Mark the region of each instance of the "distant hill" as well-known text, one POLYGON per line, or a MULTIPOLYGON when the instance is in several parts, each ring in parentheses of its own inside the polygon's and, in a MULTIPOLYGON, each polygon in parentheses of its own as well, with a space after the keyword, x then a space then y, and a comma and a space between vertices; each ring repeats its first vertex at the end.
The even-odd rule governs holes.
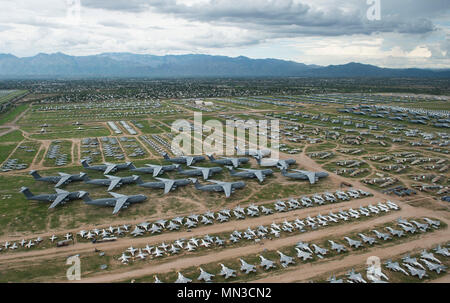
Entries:
POLYGON ((62 53, 48 54, 41 53, 35 56, 21 58, 8 54, 0 54, 0 78, 72 78, 127 77, 165 78, 192 77, 399 77, 450 78, 450 70, 406 69, 400 69, 380 68, 376 66, 357 63, 351 63, 343 65, 317 66, 276 59, 251 59, 243 56, 234 58, 223 56, 199 55, 169 55, 163 56, 143 55, 127 53, 109 53, 87 56, 70 56, 62 53))

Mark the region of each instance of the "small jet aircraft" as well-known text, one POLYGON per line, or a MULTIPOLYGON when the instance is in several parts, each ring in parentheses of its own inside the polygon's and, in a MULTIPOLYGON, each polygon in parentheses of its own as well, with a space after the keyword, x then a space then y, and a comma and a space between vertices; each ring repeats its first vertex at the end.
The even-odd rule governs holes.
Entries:
POLYGON ((241 164, 245 164, 249 162, 249 159, 244 157, 236 158, 227 157, 223 157, 216 159, 213 155, 209 154, 210 155, 207 155, 210 161, 210 162, 215 163, 221 165, 232 166, 235 168, 239 167, 241 164))
POLYGON ((173 158, 169 157, 170 156, 166 153, 163 153, 163 155, 164 159, 170 162, 176 163, 179 164, 185 164, 188 166, 192 166, 190 165, 197 163, 195 162, 200 162, 205 160, 205 157, 201 156, 181 156, 173 158))
POLYGON ((236 271, 227 267, 223 264, 219 264, 221 265, 221 270, 219 274, 220 275, 224 276, 225 279, 227 279, 231 277, 236 277, 236 271))
POLYGON ((140 203, 148 199, 146 196, 141 194, 137 195, 128 196, 119 194, 111 192, 112 198, 105 198, 93 200, 87 195, 84 195, 83 198, 86 204, 92 205, 105 206, 110 206, 114 207, 113 214, 117 214, 122 208, 126 208, 130 205, 136 203, 140 203))
POLYGON ((376 243, 376 239, 372 237, 367 236, 361 233, 357 234, 360 236, 363 242, 367 244, 372 245, 375 243, 376 243))
POLYGON ((300 170, 291 170, 291 172, 289 172, 284 168, 282 168, 281 171, 282 175, 289 178, 293 179, 302 180, 309 180, 310 184, 315 184, 319 179, 320 178, 328 177, 328 173, 326 172, 315 172, 300 170))
POLYGON ((235 182, 227 182, 212 180, 208 180, 213 183, 215 184, 213 184, 201 185, 196 178, 191 178, 192 183, 194 183, 196 189, 204 191, 223 192, 224 192, 226 197, 228 198, 236 189, 240 189, 244 187, 245 187, 245 183, 241 181, 235 182))
POLYGON ((248 169, 240 168, 238 169, 242 171, 235 171, 233 167, 227 166, 226 166, 230 171, 231 176, 245 178, 257 178, 260 183, 261 183, 265 180, 266 176, 274 174, 272 173, 274 172, 270 169, 248 169))
POLYGON ((374 232, 378 239, 382 239, 386 241, 387 240, 391 239, 391 236, 389 234, 380 232, 376 230, 372 230, 372 232, 374 232))
POLYGON ((362 246, 362 243, 360 241, 356 240, 354 240, 348 237, 344 237, 344 238, 348 243, 350 247, 358 248, 362 246))
POLYGON ((209 273, 205 271, 200 267, 199 270, 200 270, 200 274, 198 278, 197 279, 197 280, 206 282, 210 282, 214 276, 214 275, 209 273))
POLYGON ((121 164, 106 163, 99 165, 92 165, 92 166, 88 164, 86 159, 82 159, 84 160, 81 160, 81 163, 84 168, 92 170, 101 171, 106 175, 113 173, 119 170, 123 170, 128 169, 133 165, 132 162, 121 163, 121 164))
POLYGON ((436 263, 441 263, 441 261, 435 257, 434 256, 432 252, 428 252, 424 249, 421 253, 421 258, 423 259, 427 259, 429 261, 438 262, 436 263))
POLYGON ((400 237, 405 236, 404 231, 400 230, 397 230, 390 227, 386 227, 387 230, 394 236, 400 237))
POLYGON ((289 264, 295 264, 295 262, 293 258, 282 253, 283 252, 278 251, 277 252, 280 256, 280 261, 281 265, 285 268, 289 266, 289 264))
POLYGON ((393 262, 390 259, 385 262, 386 269, 387 268, 396 272, 401 272, 406 275, 409 276, 408 272, 407 272, 400 266, 398 262, 393 262))
POLYGON ((271 150, 267 149, 251 149, 249 148, 244 150, 240 150, 236 145, 235 149, 238 155, 243 155, 256 157, 261 158, 265 157, 271 154, 271 150))
POLYGON ((179 164, 168 165, 164 165, 144 164, 147 166, 137 168, 133 165, 130 166, 130 170, 134 172, 142 173, 151 174, 155 177, 166 172, 173 171, 179 167, 179 164))
POLYGON ((245 273, 245 274, 249 274, 251 272, 256 272, 256 266, 248 263, 244 260, 243 259, 239 259, 241 263, 241 268, 239 269, 245 273))
POLYGON ((331 245, 331 249, 334 250, 339 253, 347 251, 347 250, 344 245, 340 244, 337 243, 331 240, 328 240, 328 241, 331 245))
POLYGON ((421 268, 421 269, 425 270, 425 269, 422 264, 419 263, 416 258, 413 258, 409 256, 411 255, 406 255, 406 256, 402 258, 402 260, 404 264, 408 264, 412 266, 416 266, 421 268))
POLYGON ((261 255, 259 255, 260 259, 261 259, 260 266, 264 268, 265 270, 269 270, 271 268, 276 268, 276 266, 272 260, 267 259, 261 255))
POLYGON ((439 264, 433 263, 427 260, 422 258, 423 259, 420 259, 425 265, 428 269, 429 270, 434 271, 438 274, 439 274, 446 271, 446 266, 439 264))
POLYGON ((353 283, 368 283, 361 277, 363 276, 359 273, 356 273, 353 268, 352 270, 347 273, 348 280, 352 282, 353 283))
POLYGON ((121 185, 141 182, 139 176, 135 175, 128 177, 119 177, 107 175, 104 175, 108 178, 106 179, 92 179, 86 178, 84 182, 88 184, 98 185, 103 186, 108 186, 107 192, 108 191, 110 191, 121 186, 121 185))
POLYGON ((148 188, 157 188, 164 189, 164 194, 168 194, 171 190, 175 190, 176 188, 181 186, 185 186, 191 183, 191 179, 172 179, 158 178, 154 178, 160 182, 145 182, 145 183, 140 179, 137 180, 137 184, 140 186, 148 188))
POLYGON ((323 256, 327 254, 328 250, 324 248, 322 248, 315 244, 312 244, 312 246, 314 249, 314 253, 320 257, 321 256, 323 256))
POLYGON ((334 275, 330 277, 326 280, 330 283, 343 283, 343 279, 336 279, 336 278, 334 275))
POLYGON ((65 191, 57 188, 55 189, 56 193, 54 194, 49 194, 33 195, 31 191, 26 187, 22 187, 20 192, 24 194, 28 200, 33 200, 41 202, 52 202, 48 209, 55 208, 57 205, 64 204, 69 201, 74 200, 80 199, 85 197, 89 194, 83 191, 71 192, 65 191))
POLYGON ((178 273, 178 277, 176 281, 174 282, 177 283, 188 283, 192 282, 192 280, 183 276, 179 271, 178 273))
POLYGON ((204 181, 205 180, 209 180, 207 179, 215 174, 222 172, 222 168, 220 167, 202 167, 190 166, 191 169, 187 170, 180 167, 177 168, 178 173, 184 175, 192 177, 198 176, 202 176, 204 181))
POLYGON ((450 255, 450 253, 446 247, 442 247, 439 245, 434 249, 436 253, 441 255, 444 256, 449 257, 450 255))
POLYGON ((296 245, 296 247, 302 250, 307 251, 312 254, 313 253, 310 247, 309 248, 309 244, 301 241, 299 241, 296 245))
POLYGON ((55 187, 59 187, 66 184, 76 181, 84 181, 88 174, 80 172, 80 174, 68 174, 60 172, 59 171, 58 176, 50 176, 42 177, 36 170, 32 170, 29 174, 33 176, 35 180, 40 181, 52 183, 55 183, 55 187))
POLYGON ((117 259, 123 263, 128 263, 128 262, 131 257, 127 255, 124 253, 117 259))
POLYGON ((413 276, 417 276, 420 280, 421 279, 425 276, 429 276, 425 273, 427 272, 423 269, 419 269, 412 266, 410 264, 404 263, 404 266, 408 269, 409 273, 413 276))

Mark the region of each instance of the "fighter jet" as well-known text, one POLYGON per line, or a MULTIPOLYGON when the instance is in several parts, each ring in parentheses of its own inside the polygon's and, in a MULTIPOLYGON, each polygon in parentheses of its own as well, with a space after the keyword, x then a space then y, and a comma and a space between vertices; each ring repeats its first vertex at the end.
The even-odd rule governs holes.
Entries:
POLYGON ((360 241, 356 240, 354 240, 348 237, 344 237, 344 238, 348 243, 350 247, 358 248, 362 246, 362 243, 360 241))
POLYGON ((226 265, 220 264, 222 268, 219 274, 220 275, 224 276, 225 279, 227 279, 231 277, 236 277, 236 271, 225 266, 226 265))
POLYGON ((147 254, 141 251, 143 250, 139 249, 139 252, 136 256, 136 257, 142 259, 140 260, 145 260, 147 256, 147 254))
POLYGON ((274 174, 272 173, 274 172, 270 169, 261 169, 263 170, 257 169, 250 169, 238 168, 243 171, 237 171, 233 169, 235 168, 228 166, 226 166, 230 171, 231 176, 239 177, 244 178, 257 178, 261 184, 264 180, 266 176, 274 174))
POLYGON ((407 225, 400 223, 397 224, 406 232, 408 232, 412 234, 416 232, 416 228, 413 226, 407 225))
POLYGON ((289 178, 293 179, 304 180, 309 180, 310 184, 314 184, 320 179, 318 178, 323 178, 328 176, 328 173, 324 172, 313 172, 301 170, 291 170, 291 172, 289 172, 284 168, 282 168, 281 171, 282 175, 289 178))
POLYGON ((272 158, 266 159, 262 159, 258 157, 256 160, 259 166, 264 167, 276 167, 281 169, 285 169, 287 170, 290 165, 293 165, 297 162, 293 159, 287 159, 283 160, 279 159, 270 159, 272 158))
POLYGON ((343 280, 341 279, 336 279, 336 278, 334 275, 330 277, 326 280, 330 283, 343 283, 343 280))
POLYGON ((368 283, 361 277, 363 276, 359 273, 356 273, 353 268, 352 270, 347 273, 348 280, 355 283, 368 283))
POLYGON ((281 265, 285 268, 291 264, 295 264, 295 262, 293 258, 282 253, 283 252, 278 251, 277 252, 280 256, 280 261, 281 265))
POLYGON ((209 159, 212 163, 215 163, 220 165, 233 166, 231 167, 237 168, 239 165, 248 163, 250 159, 243 157, 238 158, 222 157, 218 159, 216 159, 213 155, 209 154, 211 155, 207 155, 209 159))
POLYGON ((180 250, 180 248, 174 246, 174 245, 170 245, 172 246, 167 250, 172 254, 177 254, 180 250))
POLYGON ((81 160, 81 162, 84 168, 92 170, 101 171, 106 175, 115 172, 119 170, 123 170, 128 169, 132 166, 132 162, 128 162, 120 164, 106 163, 105 163, 101 165, 95 165, 91 166, 88 164, 86 159, 81 160))
POLYGON ((276 268, 276 266, 273 261, 270 260, 265 258, 261 255, 259 255, 260 259, 261 259, 260 266, 264 268, 265 270, 269 270, 271 268, 276 268))
POLYGON ((429 276, 425 273, 427 272, 423 269, 418 269, 406 263, 404 263, 404 265, 409 271, 412 276, 418 276, 419 279, 421 279, 425 276, 429 276))
POLYGON ((400 230, 396 230, 390 227, 386 227, 387 230, 394 236, 400 237, 405 236, 404 231, 400 230))
POLYGON ((261 158, 265 157, 271 154, 271 150, 267 149, 250 149, 250 148, 243 150, 243 151, 239 149, 240 148, 236 146, 235 148, 238 155, 243 155, 256 157, 261 158))
POLYGON ((432 220, 428 218, 423 218, 423 220, 424 220, 434 228, 437 228, 435 229, 439 228, 440 224, 440 221, 438 220, 432 220))
POLYGON ((223 192, 224 192, 226 197, 228 198, 236 189, 240 189, 244 187, 245 187, 245 183, 243 181, 235 182, 227 182, 212 180, 208 180, 213 183, 215 184, 213 184, 201 185, 198 181, 197 179, 194 178, 190 179, 194 184, 196 189, 204 191, 223 192))
POLYGON ((248 263, 244 260, 243 259, 239 259, 241 263, 241 268, 239 269, 245 273, 245 274, 249 274, 251 272, 256 272, 256 266, 248 263))
POLYGON ((373 245, 375 242, 376 244, 376 242, 375 238, 367 236, 361 233, 357 234, 361 237, 363 242, 369 244, 369 245, 373 245))
POLYGON ((407 272, 400 266, 398 262, 393 262, 390 259, 385 262, 386 269, 387 268, 396 272, 401 272, 406 275, 409 276, 408 272, 407 272))
POLYGON ((137 225, 134 230, 131 232, 131 236, 132 235, 135 237, 143 235, 144 231, 145 230, 140 229, 137 225))
POLYGON ((314 249, 314 253, 320 257, 326 255, 328 251, 327 249, 319 247, 318 245, 314 244, 312 244, 312 246, 314 249))
POLYGON ((169 157, 167 153, 163 153, 163 155, 164 159, 170 162, 181 164, 185 164, 188 166, 192 166, 190 165, 197 163, 195 162, 200 162, 205 160, 206 159, 202 156, 183 156, 172 158, 169 157))
POLYGON ((419 263, 416 258, 411 258, 410 255, 406 255, 406 256, 402 258, 402 260, 404 264, 408 264, 412 266, 416 266, 421 268, 424 269, 425 269, 422 264, 419 263))
POLYGON ((376 230, 372 230, 372 233, 373 231, 376 235, 378 239, 382 239, 386 241, 387 240, 391 239, 391 236, 389 234, 385 233, 379 232, 376 230))
POLYGON ((175 190, 176 188, 181 186, 185 186, 191 183, 191 180, 187 179, 172 179, 158 178, 154 178, 160 181, 158 182, 145 182, 145 183, 140 179, 138 179, 137 184, 140 186, 148 188, 157 188, 164 189, 164 194, 168 194, 171 190, 175 190))
POLYGON ((32 170, 29 174, 33 176, 35 180, 40 181, 52 183, 55 183, 55 187, 59 187, 66 184, 76 181, 83 181, 87 175, 86 173, 74 174, 73 175, 60 172, 59 171, 59 176, 48 176, 44 177, 40 176, 38 172, 36 170, 32 170))
POLYGON ((83 200, 84 200, 86 204, 92 205, 105 206, 110 206, 114 207, 113 214, 117 214, 122 208, 126 208, 130 205, 136 203, 140 203, 147 200, 147 196, 141 195, 142 194, 129 196, 118 194, 110 191, 112 198, 105 198, 93 200, 87 195, 83 196, 83 200))
POLYGON ((200 270, 200 274, 198 278, 197 279, 197 280, 206 282, 210 282, 214 276, 214 275, 209 273, 205 271, 200 267, 199 270, 200 270))
POLYGON ((429 227, 429 225, 427 224, 421 223, 414 220, 410 221, 415 224, 420 231, 425 232, 426 232, 429 227))
POLYGON ((328 240, 328 241, 331 245, 331 249, 334 250, 339 253, 342 252, 348 251, 347 250, 344 245, 340 244, 337 243, 331 240, 328 240))
POLYGON ((127 255, 124 253, 117 259, 123 263, 128 263, 128 261, 131 257, 127 255))
POLYGON ((179 271, 178 273, 178 277, 176 281, 174 282, 177 283, 188 283, 192 282, 192 280, 183 276, 179 271))
POLYGON ((222 169, 221 167, 201 167, 191 166, 189 167, 193 169, 185 170, 180 167, 179 166, 177 170, 180 174, 193 177, 196 176, 202 176, 204 181, 205 180, 209 180, 207 179, 217 173, 221 173, 222 169))
POLYGON ((434 249, 436 253, 441 255, 444 256, 449 257, 450 255, 450 253, 446 247, 442 247, 439 245, 434 249))
POLYGON ((265 215, 269 215, 273 213, 273 210, 265 207, 266 206, 261 206, 261 210, 265 215))
POLYGON ((446 266, 439 264, 433 263, 427 260, 422 258, 423 259, 419 259, 427 266, 428 270, 434 271, 438 274, 439 274, 443 271, 444 273, 446 270, 446 266))
POLYGON ((159 249, 157 246, 154 250, 153 255, 156 257, 162 257, 164 255, 164 251, 159 249))
POLYGON ((311 254, 313 253, 308 243, 305 243, 301 241, 299 241, 296 245, 296 247, 302 250, 310 252, 311 254))
POLYGON ((370 266, 369 264, 366 270, 367 274, 366 274, 368 279, 372 281, 374 283, 387 283, 381 279, 385 279, 387 281, 390 279, 382 272, 380 267, 375 266, 375 264, 371 264, 370 266))
POLYGON ((57 205, 64 204, 69 201, 84 198, 89 194, 83 191, 71 192, 65 191, 57 188, 55 189, 56 193, 54 194, 49 194, 33 195, 31 191, 26 187, 22 187, 20 192, 24 194, 28 200, 33 200, 41 202, 51 202, 49 209, 56 207, 57 205))
POLYGON ((142 182, 139 176, 135 175, 128 177, 119 177, 107 175, 104 175, 108 178, 106 179, 91 179, 87 178, 85 179, 85 183, 103 186, 108 186, 107 192, 108 191, 110 191, 121 186, 121 185, 142 182))
POLYGON ((130 170, 134 172, 144 173, 153 175, 153 177, 157 177, 157 176, 166 172, 173 171, 179 167, 179 164, 167 165, 162 165, 146 164, 145 163, 146 167, 141 167, 137 168, 133 165, 130 165, 130 170))

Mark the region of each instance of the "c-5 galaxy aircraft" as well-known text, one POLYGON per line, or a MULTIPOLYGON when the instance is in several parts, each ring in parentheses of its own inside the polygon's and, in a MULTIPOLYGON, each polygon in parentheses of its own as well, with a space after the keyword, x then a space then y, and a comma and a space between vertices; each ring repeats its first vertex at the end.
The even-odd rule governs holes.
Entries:
POLYGON ((204 181, 205 180, 206 180, 214 174, 216 173, 220 173, 223 169, 220 167, 201 167, 191 166, 189 167, 193 169, 189 169, 188 170, 180 168, 179 166, 177 170, 180 174, 193 177, 196 176, 202 176, 204 181))
POLYGON ((26 187, 22 187, 20 192, 24 194, 28 200, 34 200, 44 202, 52 202, 49 209, 53 208, 60 204, 64 204, 68 201, 73 200, 80 199, 87 195, 87 192, 81 191, 74 192, 70 192, 59 189, 55 189, 57 193, 53 194, 49 194, 33 195, 31 191, 26 187))
POLYGON ((258 157, 256 160, 259 166, 264 167, 277 167, 281 169, 283 168, 287 170, 290 165, 293 165, 297 162, 293 159, 286 159, 286 160, 267 158, 269 159, 263 159, 258 157))
POLYGON ((179 164, 167 165, 162 165, 146 164, 145 163, 146 167, 141 167, 137 168, 133 165, 130 166, 130 170, 134 172, 144 173, 149 174, 153 174, 153 178, 159 175, 169 171, 173 171, 179 167, 179 164))
POLYGON ((88 164, 86 159, 81 160, 81 162, 84 168, 92 170, 101 171, 105 174, 103 175, 107 175, 110 173, 115 172, 119 170, 123 170, 128 169, 133 165, 132 162, 121 163, 121 164, 106 163, 99 165, 92 165, 92 166, 88 164))
POLYGON ((225 165, 232 166, 235 168, 237 168, 240 164, 244 164, 248 163, 249 159, 244 157, 237 158, 223 157, 216 159, 213 155, 209 154, 208 157, 211 162, 214 163, 221 165, 225 165))
POLYGON ((267 149, 250 149, 240 150, 236 145, 235 149, 238 155, 243 155, 256 157, 261 158, 265 157, 271 154, 271 150, 267 149))
POLYGON ((92 179, 86 178, 85 183, 90 184, 105 186, 109 186, 108 187, 107 191, 111 191, 115 188, 125 184, 137 183, 140 178, 140 177, 135 175, 128 177, 118 177, 114 176, 106 175, 107 179, 92 179))
POLYGON ((140 179, 137 180, 137 184, 140 186, 148 188, 157 188, 164 189, 164 194, 166 194, 180 186, 185 186, 193 182, 189 179, 172 179, 158 178, 154 178, 160 182, 145 182, 145 183, 140 179))
POLYGON ((203 161, 206 159, 202 156, 181 156, 173 158, 170 158, 168 154, 166 153, 163 154, 164 159, 170 162, 181 164, 187 164, 185 165, 190 166, 193 164, 197 162, 203 161))
POLYGON ((35 180, 40 181, 52 183, 56 183, 55 187, 59 187, 62 185, 67 184, 74 181, 83 181, 87 175, 86 173, 74 174, 73 175, 60 172, 59 171, 59 176, 47 176, 43 177, 39 175, 39 173, 35 170, 33 170, 28 173, 33 176, 35 180))
POLYGON ((248 169, 240 168, 238 169, 243 171, 238 171, 234 170, 234 168, 230 166, 226 166, 230 171, 231 176, 246 178, 257 178, 260 183, 262 183, 267 175, 272 175, 273 171, 270 169, 248 169))
POLYGON ((148 199, 146 196, 141 194, 137 195, 128 196, 119 194, 112 192, 109 193, 113 196, 110 198, 104 198, 93 200, 87 195, 84 195, 83 198, 86 204, 92 205, 105 206, 114 206, 113 214, 117 214, 122 208, 126 208, 130 205, 136 203, 140 203, 148 199))
POLYGON ((290 170, 293 172, 289 172, 284 168, 282 168, 281 171, 283 176, 294 179, 305 180, 309 180, 310 184, 315 184, 319 179, 320 178, 328 177, 328 173, 326 172, 315 172, 300 170, 290 170))
POLYGON ((196 189, 200 190, 205 191, 224 192, 226 197, 228 198, 236 189, 240 189, 244 187, 245 187, 245 183, 241 181, 235 182, 226 182, 213 180, 209 180, 209 181, 214 183, 215 184, 210 184, 204 185, 200 184, 197 179, 193 178, 189 179, 194 183, 196 189))

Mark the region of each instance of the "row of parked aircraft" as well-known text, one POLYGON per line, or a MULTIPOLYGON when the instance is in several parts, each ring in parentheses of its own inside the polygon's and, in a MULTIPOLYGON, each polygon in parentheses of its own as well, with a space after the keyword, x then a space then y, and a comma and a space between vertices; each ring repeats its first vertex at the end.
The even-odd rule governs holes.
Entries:
MULTIPOLYGON (((118 260, 127 263, 131 257, 145 259, 147 256, 160 257, 167 255, 179 254, 180 250, 185 250, 190 252, 195 251, 200 247, 208 248, 216 246, 223 246, 228 243, 231 244, 238 243, 243 240, 259 242, 263 239, 271 239, 280 237, 281 233, 306 232, 308 227, 312 230, 335 223, 339 223, 353 219, 360 219, 363 213, 361 211, 362 207, 358 211, 351 208, 346 211, 342 210, 337 213, 330 212, 327 216, 319 214, 314 217, 309 216, 303 219, 296 219, 291 222, 285 220, 280 223, 275 223, 265 226, 261 225, 253 229, 249 227, 245 230, 241 231, 234 230, 229 236, 227 240, 224 236, 211 236, 207 235, 202 238, 180 239, 168 244, 164 243, 153 246, 147 246, 139 249, 131 247, 126 250, 118 260), (127 256, 128 252, 132 256, 127 256)), ((150 226, 150 223, 136 227, 132 233, 134 236, 141 235, 146 231, 150 231, 152 234, 161 232, 163 228, 170 225, 173 221, 166 225, 167 221, 161 221, 150 226)), ((314 248, 317 254, 322 257, 329 251, 314 244, 314 248)), ((346 251, 345 247, 335 242, 331 241, 331 248, 340 251, 346 251)), ((387 211, 400 209, 396 204, 390 202, 390 206, 387 211)), ((351 245, 360 241, 347 238, 351 245)), ((198 218, 189 219, 196 224, 199 222, 198 218)), ((218 216, 227 216, 227 213, 219 212, 218 216)), ((371 239, 371 238, 361 234, 364 239, 371 239)), ((378 214, 374 212, 366 216, 378 214)), ((374 237, 371 243, 375 243, 374 237)), ((360 242, 358 247, 362 245, 360 242)))
MULTIPOLYGON (((447 267, 443 265, 441 261, 435 257, 433 253, 423 249, 418 258, 412 257, 408 254, 401 259, 402 265, 397 261, 392 261, 392 259, 387 259, 384 263, 385 268, 393 272, 399 272, 406 276, 416 276, 420 279, 428 277, 427 270, 436 272, 437 274, 441 274, 442 272, 446 272, 447 267)), ((369 280, 375 283, 386 283, 390 278, 382 272, 380 268, 376 268, 375 265, 368 265, 367 270, 367 281, 363 278, 361 273, 358 273, 353 269, 346 274, 347 278, 346 282, 351 283, 365 283, 369 280)), ((434 250, 436 254, 446 257, 450 257, 450 254, 447 247, 442 248, 439 244, 434 250)), ((331 276, 327 281, 331 283, 343 283, 344 279, 338 279, 334 276, 331 276)))

